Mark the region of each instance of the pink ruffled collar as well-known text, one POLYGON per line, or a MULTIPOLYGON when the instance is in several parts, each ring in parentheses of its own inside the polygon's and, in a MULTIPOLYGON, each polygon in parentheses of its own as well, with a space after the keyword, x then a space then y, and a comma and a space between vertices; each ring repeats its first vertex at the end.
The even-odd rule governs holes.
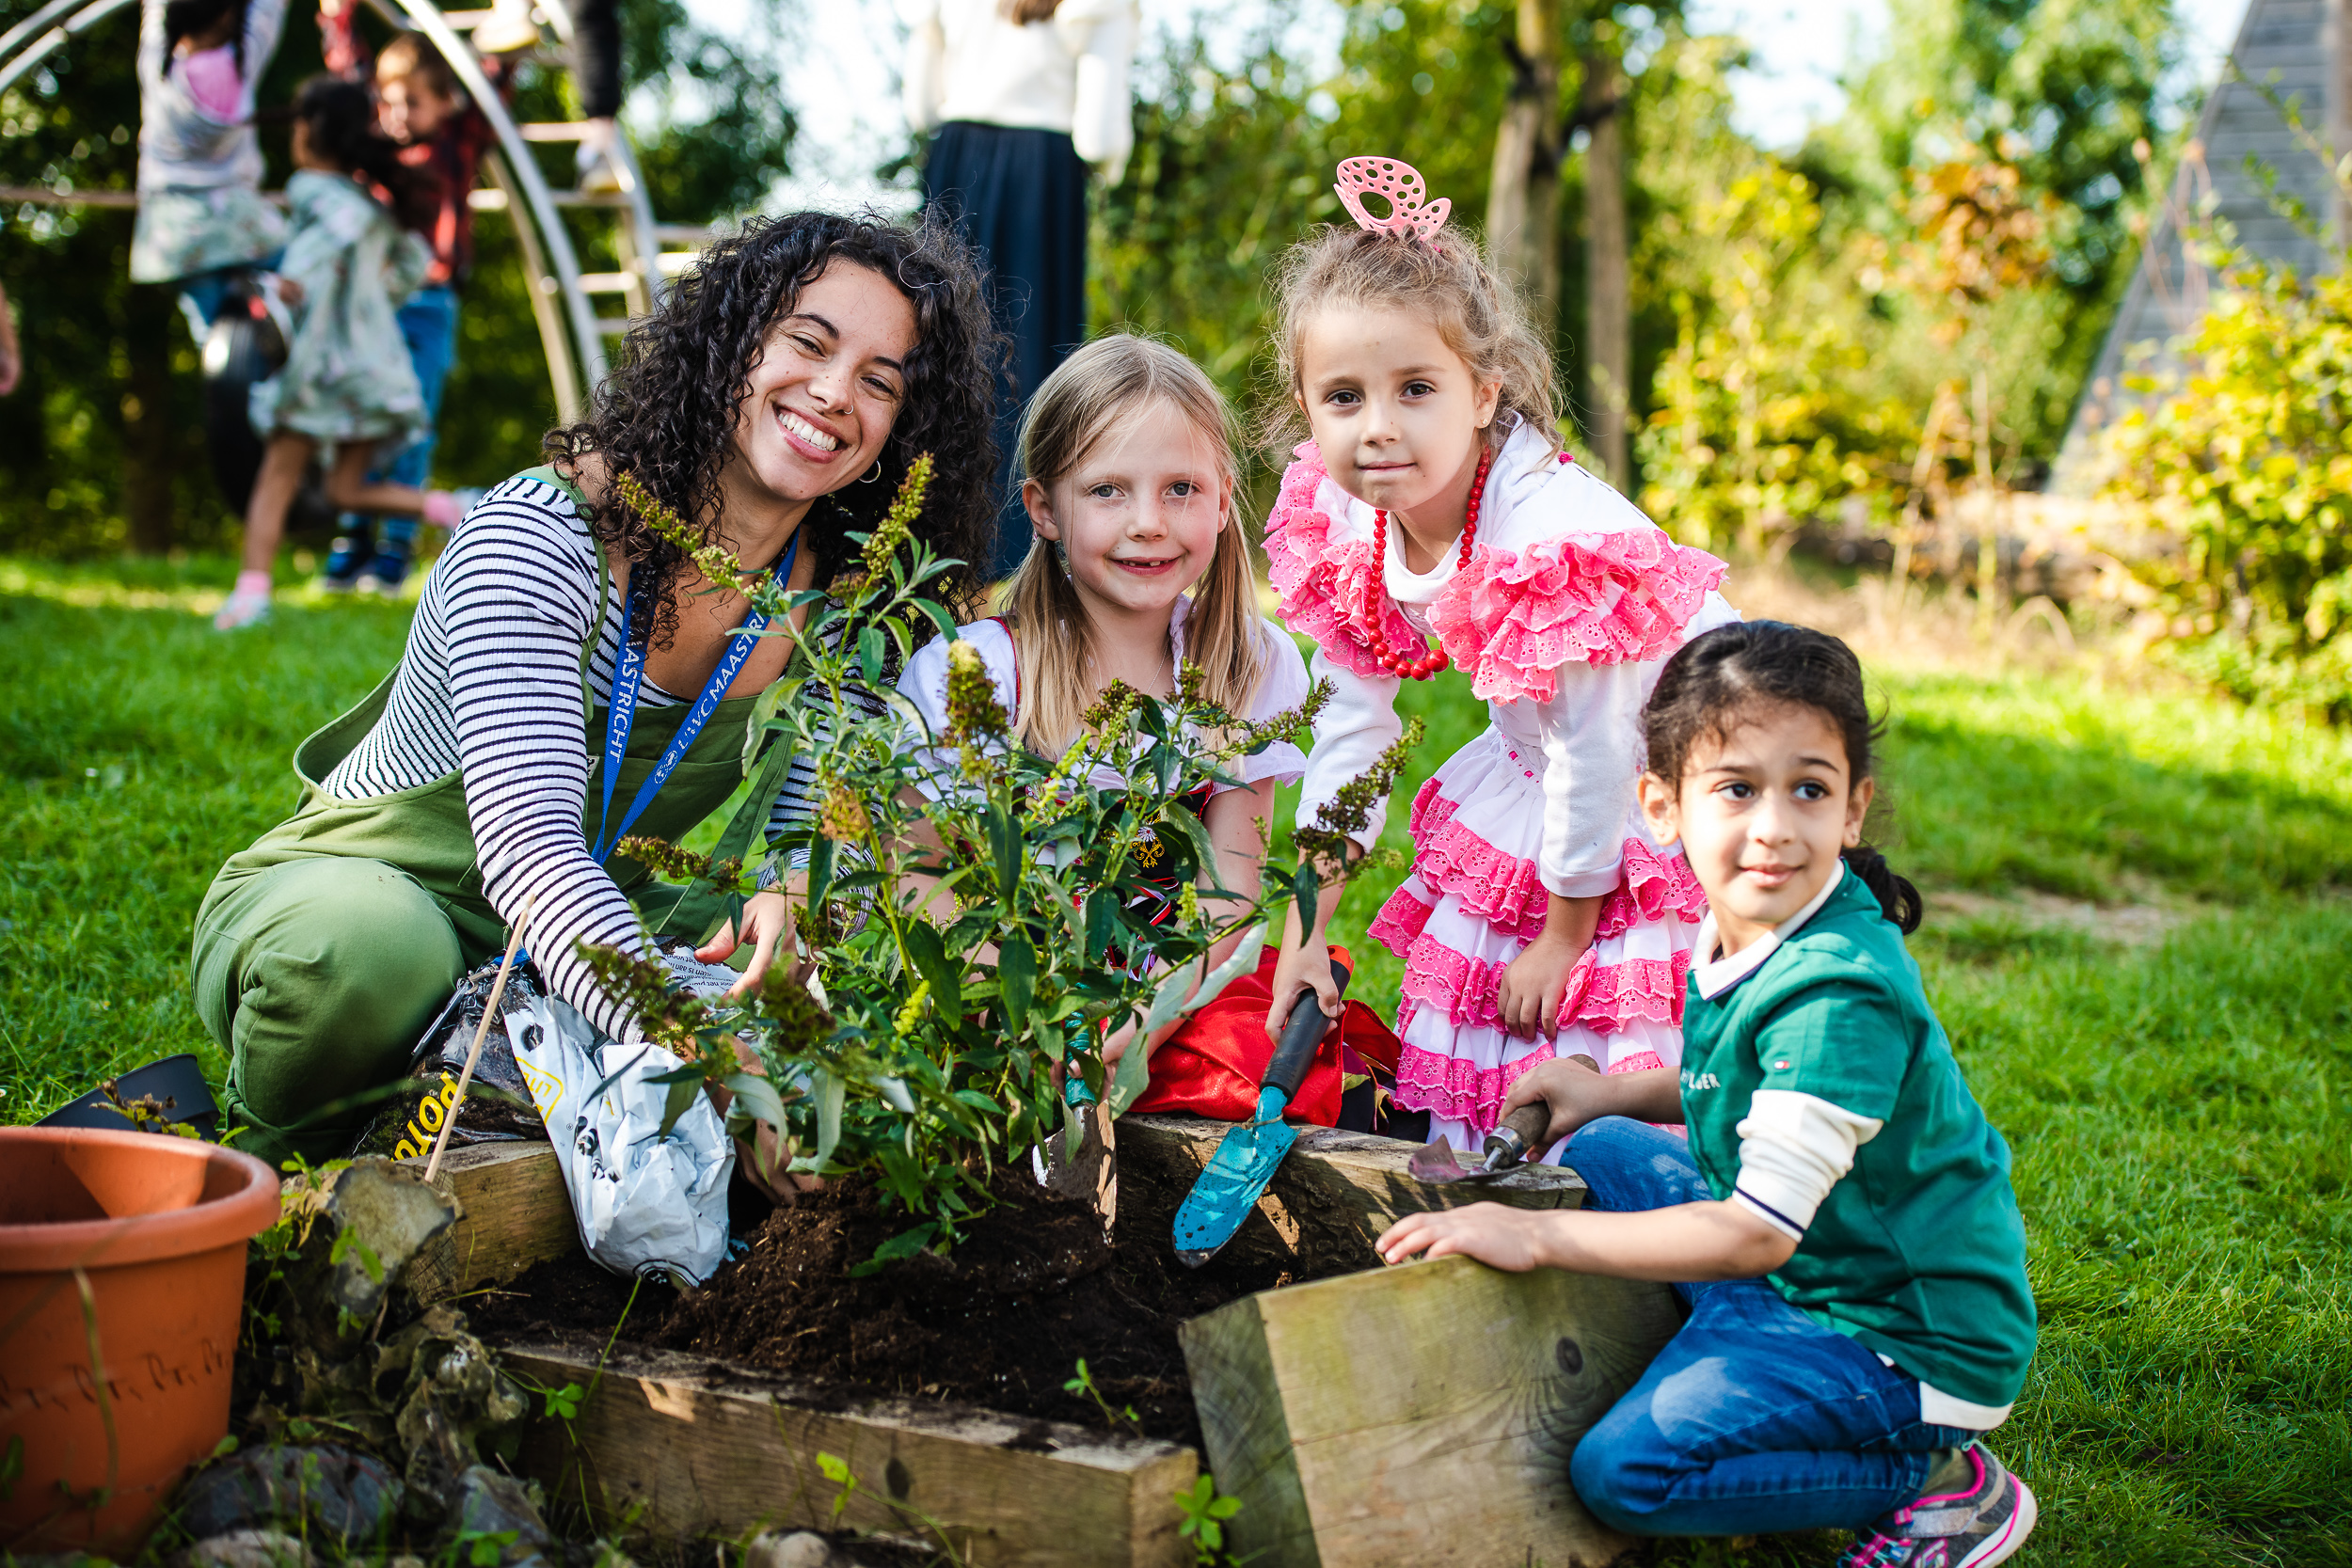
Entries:
MULTIPOLYGON (((1515 552, 1481 543, 1430 607, 1429 619, 1453 663, 1470 673, 1474 694, 1488 701, 1548 700, 1556 692, 1555 670, 1569 662, 1605 664, 1653 659, 1678 645, 1683 629, 1724 575, 1724 563, 1703 551, 1677 545, 1655 523, 1607 531, 1566 530, 1515 552)), ((1296 448, 1266 525, 1269 573, 1285 626, 1316 641, 1329 659, 1363 678, 1382 679, 1364 607, 1373 569, 1372 544, 1318 504, 1327 472, 1311 440, 1296 448)), ((1400 648, 1419 639, 1383 586, 1377 599, 1384 636, 1400 648)), ((1489 480, 1489 499, 1502 479, 1489 480)))

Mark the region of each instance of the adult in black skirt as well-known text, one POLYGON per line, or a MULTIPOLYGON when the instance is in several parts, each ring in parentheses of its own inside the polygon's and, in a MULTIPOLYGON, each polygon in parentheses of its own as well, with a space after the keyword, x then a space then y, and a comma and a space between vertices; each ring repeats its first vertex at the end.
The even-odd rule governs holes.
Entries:
POLYGON ((936 130, 925 171, 925 205, 951 218, 977 250, 989 276, 989 296, 996 325, 1011 341, 997 415, 997 439, 1005 459, 1002 525, 991 577, 1008 576, 1027 549, 1030 533, 1011 476, 1019 412, 1038 386, 1085 338, 1087 185, 1090 168, 1116 183, 1132 145, 1130 71, 1137 26, 1134 0, 929 0, 913 28, 905 82, 907 118, 917 130, 936 130))

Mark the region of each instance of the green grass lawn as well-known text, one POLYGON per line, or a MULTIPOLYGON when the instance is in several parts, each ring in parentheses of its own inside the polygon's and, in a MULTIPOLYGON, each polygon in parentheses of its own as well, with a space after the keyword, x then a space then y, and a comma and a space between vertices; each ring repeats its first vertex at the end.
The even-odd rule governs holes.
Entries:
MULTIPOLYGON (((2045 1520, 2021 1564, 2352 1564, 2352 1213, 2344 1188, 2352 1159, 2352 743, 2198 699, 2105 689, 2083 678, 1878 673, 1892 723, 1884 779, 1894 804, 1889 858, 1930 891, 1929 924, 1913 944, 1975 1089, 2014 1148, 2044 1334, 2026 1395, 1995 1446, 2042 1496, 2045 1520)), ((223 1067, 187 1003, 185 962, 193 912, 218 862, 293 807, 292 748, 389 670, 406 631, 406 606, 281 607, 271 627, 220 638, 191 609, 218 574, 156 566, 69 571, 0 562, 0 648, 11 689, 0 717, 0 1121, 29 1121, 104 1073, 186 1048, 223 1067)), ((1485 721, 1454 675, 1417 690, 1432 736, 1401 798, 1485 721)), ((1365 961, 1358 994, 1391 1005, 1396 966, 1359 939, 1382 888, 1353 892, 1343 920, 1365 961)), ((1699 1544, 1663 1547, 1651 1561, 1815 1561, 1787 1543, 1744 1549, 1699 1544)))

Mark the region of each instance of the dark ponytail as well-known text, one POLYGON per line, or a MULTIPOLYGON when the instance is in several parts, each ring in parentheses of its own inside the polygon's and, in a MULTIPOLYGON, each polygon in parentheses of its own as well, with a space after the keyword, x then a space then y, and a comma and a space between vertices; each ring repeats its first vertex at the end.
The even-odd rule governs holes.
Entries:
POLYGON ((437 213, 436 192, 428 181, 399 160, 399 147, 379 132, 373 97, 364 85, 324 73, 307 79, 297 92, 293 117, 304 124, 314 154, 348 172, 364 178, 388 195, 394 214, 405 228, 421 229, 430 226, 437 213))
MULTIPOLYGON (((244 0, 167 0, 164 14, 167 69, 183 40, 205 33, 231 11, 242 13, 244 0)), ((244 29, 241 25, 232 31, 230 41, 241 78, 245 68, 243 49, 244 29)))
MULTIPOLYGON (((1794 705, 1817 710, 1841 733, 1853 784, 1874 776, 1874 749, 1883 734, 1883 722, 1870 715, 1859 660, 1841 640, 1821 632, 1774 621, 1750 621, 1718 627, 1694 639, 1669 659, 1643 713, 1647 771, 1677 784, 1683 778, 1692 748, 1704 739, 1723 740, 1759 706, 1794 705)), ((1887 919, 1908 936, 1921 924, 1925 906, 1915 885, 1892 870, 1878 850, 1866 844, 1841 851, 1846 865, 1877 897, 1887 919)))
POLYGON ((1916 931, 1925 914, 1922 897, 1914 884, 1890 867, 1880 851, 1866 843, 1840 851, 1847 868, 1863 881, 1878 899, 1886 917, 1907 936, 1916 931))

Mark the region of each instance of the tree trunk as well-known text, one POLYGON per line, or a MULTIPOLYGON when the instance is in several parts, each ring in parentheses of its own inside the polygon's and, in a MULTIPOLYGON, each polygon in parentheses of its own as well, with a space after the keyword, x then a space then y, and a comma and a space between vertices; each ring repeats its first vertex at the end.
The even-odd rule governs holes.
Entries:
POLYGON ((1625 194, 1625 79, 1614 55, 1596 50, 1584 57, 1581 118, 1591 129, 1585 157, 1585 224, 1587 253, 1587 313, 1583 356, 1593 450, 1611 482, 1622 487, 1630 483, 1628 433, 1630 366, 1629 249, 1625 194))
POLYGON ((1517 26, 1510 52, 1515 77, 1497 139, 1487 214, 1487 240, 1494 263, 1524 290, 1531 312, 1549 338, 1556 329, 1559 293, 1558 200, 1559 0, 1517 0, 1517 26))
POLYGON ((167 554, 175 542, 173 493, 173 442, 169 354, 177 311, 169 288, 135 285, 127 292, 124 343, 129 373, 120 400, 123 500, 130 546, 139 554, 167 554))

